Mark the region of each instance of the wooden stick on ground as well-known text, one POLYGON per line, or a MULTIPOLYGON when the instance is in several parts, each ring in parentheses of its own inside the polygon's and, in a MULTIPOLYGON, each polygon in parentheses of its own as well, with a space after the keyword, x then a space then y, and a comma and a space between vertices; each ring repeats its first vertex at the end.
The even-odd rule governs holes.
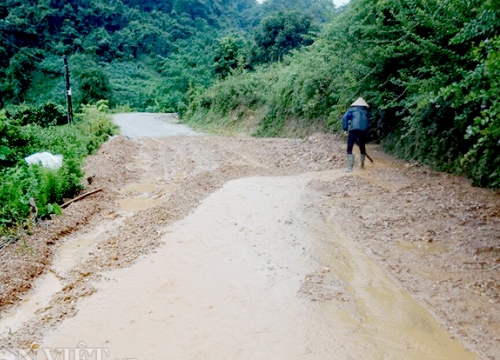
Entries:
MULTIPOLYGON (((371 163, 374 163, 373 159, 366 153, 366 152, 365 150, 365 154, 367 158, 368 158, 371 163)), ((356 143, 358 146, 358 148, 359 146, 360 148, 359 143, 357 140, 356 143)))
POLYGON ((90 195, 94 194, 103 190, 104 189, 100 188, 83 194, 73 199, 68 201, 60 206, 62 208, 64 208, 68 206, 72 203, 80 200, 90 195))

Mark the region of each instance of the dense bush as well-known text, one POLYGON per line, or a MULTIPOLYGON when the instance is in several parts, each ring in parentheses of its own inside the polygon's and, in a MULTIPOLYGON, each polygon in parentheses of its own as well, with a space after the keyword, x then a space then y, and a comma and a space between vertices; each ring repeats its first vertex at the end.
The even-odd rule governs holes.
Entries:
POLYGON ((32 129, 40 130, 46 127, 64 124, 67 122, 67 117, 64 109, 59 105, 50 102, 38 107, 28 105, 10 106, 4 110, 0 111, 0 170, 4 167, 10 166, 20 159, 28 155, 29 147, 36 142, 34 138, 35 133, 32 129))
POLYGON ((475 52, 479 65, 467 74, 462 82, 443 91, 443 96, 449 95, 447 90, 461 94, 468 92, 461 106, 480 108, 480 112, 474 119, 474 123, 467 127, 466 138, 472 146, 461 160, 461 166, 469 173, 476 184, 483 186, 490 186, 500 188, 500 67, 500 36, 482 42, 475 52))
POLYGON ((58 205, 66 198, 70 198, 83 188, 80 182, 83 175, 82 167, 86 156, 95 152, 98 148, 116 129, 106 112, 107 104, 101 101, 95 105, 82 107, 82 112, 76 116, 75 123, 59 126, 43 127, 37 124, 20 125, 19 120, 15 126, 5 117, 5 111, 0 112, 0 132, 3 128, 3 134, 10 134, 10 142, 3 146, 18 150, 10 152, 10 164, 0 163, 0 188, 0 232, 5 232, 24 222, 30 213, 29 198, 33 199, 38 209, 38 215, 42 216, 59 211, 58 205), (55 154, 62 154, 64 158, 63 165, 59 170, 51 170, 35 165, 28 165, 24 162, 23 157, 43 150, 55 154), (4 131, 14 126, 20 136, 4 131), (21 144, 19 138, 23 140, 29 139, 21 144))
POLYGON ((6 109, 5 116, 11 120, 22 126, 30 124, 35 124, 44 127, 57 125, 61 125, 67 123, 67 116, 65 108, 52 102, 48 102, 39 106, 37 106, 24 104, 16 106, 8 106, 6 109))
POLYGON ((0 110, 0 169, 12 165, 25 155, 25 151, 24 150, 28 143, 31 139, 31 135, 27 128, 20 125, 18 120, 10 119, 6 116, 5 110, 0 110))

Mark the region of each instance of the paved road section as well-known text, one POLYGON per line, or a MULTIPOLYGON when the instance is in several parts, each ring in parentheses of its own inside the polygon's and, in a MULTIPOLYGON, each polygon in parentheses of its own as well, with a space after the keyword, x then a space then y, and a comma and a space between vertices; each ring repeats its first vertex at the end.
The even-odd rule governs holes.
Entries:
POLYGON ((131 138, 139 138, 144 137, 155 138, 159 138, 172 136, 187 135, 191 136, 200 134, 189 127, 179 123, 176 114, 148 113, 125 113, 123 114, 114 114, 113 119, 114 123, 120 127, 120 133, 131 138))

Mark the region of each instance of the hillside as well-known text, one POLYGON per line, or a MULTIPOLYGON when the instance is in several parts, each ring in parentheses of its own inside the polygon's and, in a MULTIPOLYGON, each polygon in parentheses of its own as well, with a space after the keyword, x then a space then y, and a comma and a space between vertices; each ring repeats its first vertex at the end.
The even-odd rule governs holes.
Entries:
POLYGON ((0 6, 0 107, 10 104, 33 103, 42 104, 50 100, 62 105, 65 100, 64 81, 62 71, 62 55, 69 57, 75 104, 86 103, 103 99, 109 100, 112 106, 129 106, 136 109, 155 111, 176 111, 186 92, 194 86, 209 86, 216 78, 213 68, 214 55, 219 39, 228 34, 242 34, 251 33, 261 20, 272 13, 289 9, 297 9, 310 14, 318 23, 330 18, 334 12, 334 6, 326 0, 308 2, 301 0, 275 0, 260 4, 253 0, 212 0, 146 1, 124 0, 101 1, 36 0, 28 1, 6 0, 0 6))
POLYGON ((468 175, 476 186, 500 187, 500 40, 500 7, 498 1, 462 0, 445 1, 352 0, 342 13, 332 19, 310 46, 291 53, 278 62, 235 73, 210 87, 192 94, 189 107, 184 117, 189 123, 212 127, 223 126, 248 131, 258 136, 284 136, 297 133, 297 128, 309 128, 336 131, 340 130, 340 118, 354 100, 360 96, 364 97, 371 106, 372 118, 371 139, 382 142, 386 150, 408 160, 415 160, 441 170, 468 175))

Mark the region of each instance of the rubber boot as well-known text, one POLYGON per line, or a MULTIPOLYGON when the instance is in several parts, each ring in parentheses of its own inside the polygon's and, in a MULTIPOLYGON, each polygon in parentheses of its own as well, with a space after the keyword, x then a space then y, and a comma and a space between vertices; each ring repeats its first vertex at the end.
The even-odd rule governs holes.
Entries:
POLYGON ((354 159, 354 154, 347 154, 346 159, 346 164, 347 164, 345 172, 352 172, 353 170, 355 158, 354 159))
POLYGON ((364 165, 365 159, 366 156, 363 154, 361 154, 360 157, 360 168, 363 169, 364 169, 364 165))

